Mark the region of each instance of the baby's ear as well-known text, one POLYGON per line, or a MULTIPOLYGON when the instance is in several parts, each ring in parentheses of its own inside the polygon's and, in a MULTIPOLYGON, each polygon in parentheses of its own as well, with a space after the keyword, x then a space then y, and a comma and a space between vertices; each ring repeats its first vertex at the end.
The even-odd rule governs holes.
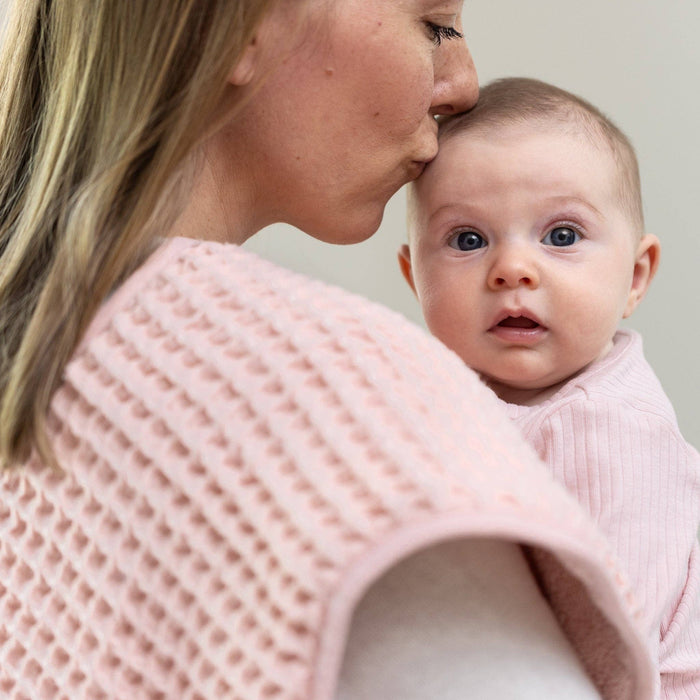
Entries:
POLYGON ((638 246, 635 260, 632 283, 623 315, 623 318, 628 318, 643 299, 658 268, 660 257, 660 243, 657 237, 651 234, 644 234, 638 246))
POLYGON ((415 294, 416 292, 412 271, 410 249, 408 245, 404 244, 400 246, 397 254, 398 258, 399 266, 403 275, 403 276, 415 294))

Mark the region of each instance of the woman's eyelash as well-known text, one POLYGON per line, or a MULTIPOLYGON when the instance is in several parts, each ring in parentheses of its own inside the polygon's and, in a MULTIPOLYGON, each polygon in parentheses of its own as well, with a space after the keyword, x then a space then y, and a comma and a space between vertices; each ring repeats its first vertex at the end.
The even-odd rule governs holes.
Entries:
POLYGON ((437 45, 441 44, 443 40, 456 39, 462 39, 464 35, 453 27, 439 25, 428 21, 427 25, 432 35, 433 40, 437 45))

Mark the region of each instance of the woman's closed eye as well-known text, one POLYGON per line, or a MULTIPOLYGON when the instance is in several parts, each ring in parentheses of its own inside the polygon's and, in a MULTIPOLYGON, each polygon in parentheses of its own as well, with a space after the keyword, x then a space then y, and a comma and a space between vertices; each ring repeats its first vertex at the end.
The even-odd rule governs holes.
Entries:
POLYGON ((448 244, 453 249, 466 252, 476 250, 485 247, 487 243, 483 236, 473 231, 463 231, 454 235, 449 239, 448 244))
POLYGON ((464 38, 463 34, 453 27, 440 25, 432 22, 425 22, 434 43, 439 46, 443 40, 458 39, 464 38))
POLYGON ((566 226, 560 226, 554 228, 546 234, 542 241, 543 244, 557 247, 565 247, 573 245, 581 239, 581 235, 573 228, 566 226))

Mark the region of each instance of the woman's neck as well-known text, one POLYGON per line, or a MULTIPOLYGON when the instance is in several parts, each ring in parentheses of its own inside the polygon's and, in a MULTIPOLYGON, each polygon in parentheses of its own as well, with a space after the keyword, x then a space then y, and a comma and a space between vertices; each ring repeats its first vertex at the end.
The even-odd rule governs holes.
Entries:
MULTIPOLYGON (((263 221, 257 213, 259 209, 254 203, 253 190, 249 182, 235 180, 232 173, 222 167, 206 153, 195 166, 187 202, 172 226, 169 235, 173 237, 180 236, 199 239, 240 244, 244 242, 269 222, 263 221)), ((245 172, 245 168, 237 168, 237 172, 245 172)), ((218 153, 215 149, 209 149, 211 153, 218 153)))

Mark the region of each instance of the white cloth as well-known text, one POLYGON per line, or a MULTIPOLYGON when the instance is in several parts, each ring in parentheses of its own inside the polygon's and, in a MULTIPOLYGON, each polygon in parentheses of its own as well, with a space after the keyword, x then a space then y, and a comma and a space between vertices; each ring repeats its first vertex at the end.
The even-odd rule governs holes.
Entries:
POLYGON ((361 601, 353 618, 336 700, 549 700, 591 700, 600 698, 559 627, 549 607, 537 587, 519 545, 493 540, 459 540, 436 545, 403 560, 374 584, 361 601))

